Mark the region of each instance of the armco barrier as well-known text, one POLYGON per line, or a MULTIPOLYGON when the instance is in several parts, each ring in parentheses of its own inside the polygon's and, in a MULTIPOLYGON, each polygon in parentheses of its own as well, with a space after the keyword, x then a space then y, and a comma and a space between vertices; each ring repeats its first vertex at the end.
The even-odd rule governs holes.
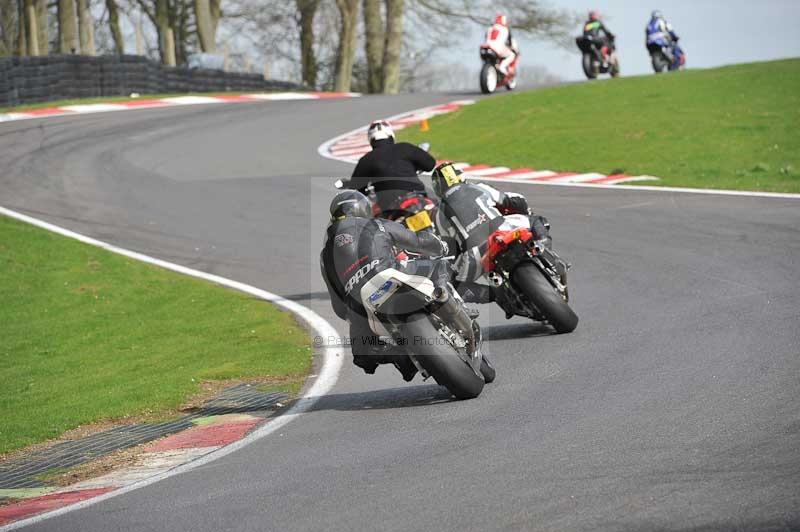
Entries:
POLYGON ((50 55, 37 57, 10 57, 0 58, 0 106, 11 106, 62 99, 108 96, 124 96, 134 92, 143 94, 164 93, 283 90, 297 90, 303 88, 294 83, 264 79, 261 75, 179 67, 167 67, 145 57, 128 55, 94 57, 74 55, 50 55))

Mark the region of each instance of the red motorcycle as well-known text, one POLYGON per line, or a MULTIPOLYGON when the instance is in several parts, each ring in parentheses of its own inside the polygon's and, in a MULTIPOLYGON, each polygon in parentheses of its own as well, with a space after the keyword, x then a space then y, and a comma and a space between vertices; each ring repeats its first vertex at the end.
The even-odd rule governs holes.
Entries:
POLYGON ((516 315, 540 321, 546 321, 555 328, 558 333, 572 332, 578 324, 578 317, 568 304, 567 270, 571 267, 551 249, 549 239, 536 240, 531 230, 530 220, 527 216, 507 215, 503 226, 489 236, 487 249, 480 262, 487 278, 494 285, 496 302, 506 312, 506 319, 516 315))
POLYGON ((502 60, 492 48, 487 44, 480 45, 480 56, 483 63, 480 74, 480 85, 482 93, 487 94, 493 93, 498 87, 506 87, 507 90, 512 90, 517 86, 516 71, 517 65, 519 58, 519 53, 514 46, 516 57, 509 66, 507 75, 502 74, 498 68, 499 65, 502 60))

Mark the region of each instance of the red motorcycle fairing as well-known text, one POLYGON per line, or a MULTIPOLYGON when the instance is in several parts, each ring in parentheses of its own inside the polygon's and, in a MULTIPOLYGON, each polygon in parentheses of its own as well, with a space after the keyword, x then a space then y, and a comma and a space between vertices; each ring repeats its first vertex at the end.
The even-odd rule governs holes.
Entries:
POLYGON ((520 228, 512 230, 499 230, 494 232, 489 236, 487 244, 487 249, 481 259, 481 264, 485 272, 489 272, 495 269, 495 258, 504 251, 512 243, 516 241, 527 243, 533 239, 533 234, 530 229, 520 228))

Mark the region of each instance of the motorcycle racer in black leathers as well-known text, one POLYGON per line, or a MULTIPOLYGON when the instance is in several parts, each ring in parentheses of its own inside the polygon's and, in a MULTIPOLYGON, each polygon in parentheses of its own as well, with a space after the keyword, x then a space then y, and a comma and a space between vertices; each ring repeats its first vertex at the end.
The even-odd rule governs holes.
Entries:
POLYGON ((419 147, 409 143, 395 143, 395 135, 390 125, 384 121, 374 121, 369 127, 367 134, 372 150, 359 160, 349 182, 346 184, 347 188, 358 190, 366 195, 367 186, 372 185, 375 191, 378 205, 383 212, 389 211, 396 207, 398 199, 410 191, 425 192, 425 187, 417 176, 418 172, 430 172, 437 162, 429 153, 419 147))
POLYGON ((484 303, 494 301, 490 286, 474 283, 482 275, 481 258, 486 249, 489 236, 503 224, 505 215, 520 214, 530 217, 532 230, 537 239, 549 239, 549 225, 544 217, 533 215, 525 197, 520 194, 500 191, 483 183, 468 183, 462 173, 451 163, 445 162, 436 167, 432 176, 432 188, 440 200, 436 223, 437 228, 450 246, 452 254, 457 256, 455 264, 457 272, 455 285, 465 301, 484 303))
MULTIPOLYGON (((381 343, 369 326, 360 296, 360 288, 378 272, 388 268, 403 269, 401 252, 413 253, 424 258, 438 258, 447 254, 447 245, 431 232, 414 233, 400 223, 371 217, 371 206, 368 198, 356 190, 347 190, 335 195, 330 207, 331 222, 328 227, 320 261, 322 277, 325 281, 335 314, 350 323, 350 339, 352 343, 353 363, 371 375, 380 363, 394 363, 406 381, 412 380, 417 369, 407 356, 394 353, 386 345, 381 343)), ((432 279, 435 285, 448 282, 449 271, 440 279, 432 279)))

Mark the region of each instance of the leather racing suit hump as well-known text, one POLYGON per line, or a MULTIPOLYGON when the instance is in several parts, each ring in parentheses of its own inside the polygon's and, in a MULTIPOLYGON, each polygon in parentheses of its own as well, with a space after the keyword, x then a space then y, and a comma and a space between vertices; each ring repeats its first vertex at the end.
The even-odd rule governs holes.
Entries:
POLYGON ((364 314, 363 306, 360 297, 360 289, 376 273, 391 267, 397 267, 397 254, 402 250, 425 257, 440 257, 446 253, 446 247, 440 239, 431 232, 412 232, 403 225, 389 220, 348 217, 334 222, 329 226, 321 256, 322 275, 328 288, 334 310, 340 318, 347 319, 349 310, 364 314))
POLYGON ((649 22, 645 30, 647 45, 669 46, 674 42, 678 41, 678 37, 673 28, 664 18, 652 18, 649 22))
POLYGON ((486 184, 464 182, 448 189, 441 198, 436 223, 441 233, 455 242, 456 251, 451 249, 451 253, 457 254, 456 264, 457 274, 456 280, 459 284, 475 282, 482 275, 481 258, 487 247, 489 236, 503 224, 505 214, 519 214, 531 217, 531 227, 537 238, 547 238, 546 218, 538 216, 532 216, 527 201, 523 195, 509 192, 504 193, 486 184))
POLYGON ((492 49, 502 61, 498 64, 500 70, 504 75, 509 73, 509 68, 516 58, 516 52, 513 46, 513 40, 509 29, 505 24, 496 23, 488 29, 486 34, 485 45, 492 49))
POLYGON ((418 172, 430 172, 436 164, 435 160, 429 153, 417 146, 406 142, 396 143, 391 139, 374 141, 373 149, 359 160, 349 183, 349 187, 366 193, 366 189, 370 184, 374 187, 379 207, 384 211, 391 209, 396 203, 398 198, 410 191, 425 192, 425 187, 417 176, 418 172))
POLYGON ((584 36, 590 37, 594 40, 602 43, 607 46, 611 46, 615 38, 615 35, 609 31, 602 21, 598 20, 588 20, 584 25, 583 32, 584 36))
POLYGON ((321 268, 334 310, 339 317, 348 321, 350 325, 350 338, 354 364, 369 374, 374 373, 379 364, 393 363, 407 381, 411 380, 416 372, 416 368, 407 356, 402 353, 394 353, 379 341, 379 337, 370 328, 360 296, 360 288, 378 272, 391 267, 399 267, 396 257, 399 251, 406 251, 426 257, 442 257, 448 250, 440 239, 430 232, 414 233, 395 221, 352 217, 347 217, 333 222, 328 228, 325 242, 321 255, 321 268))

